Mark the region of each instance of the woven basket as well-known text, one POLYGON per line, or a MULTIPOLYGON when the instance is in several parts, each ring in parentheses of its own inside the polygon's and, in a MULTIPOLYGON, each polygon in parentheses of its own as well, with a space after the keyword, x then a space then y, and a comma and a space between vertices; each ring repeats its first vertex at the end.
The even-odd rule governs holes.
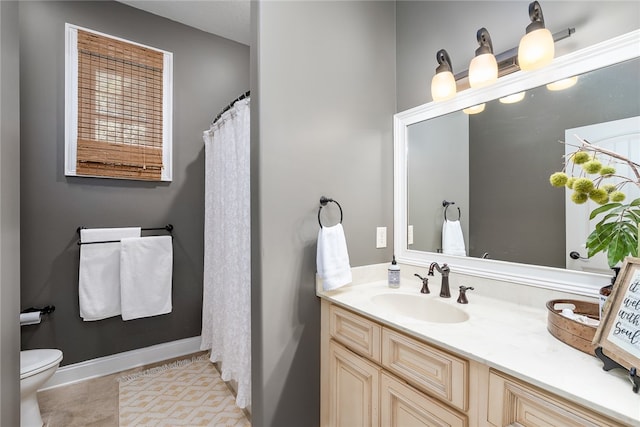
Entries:
POLYGON ((598 320, 599 316, 599 305, 596 303, 574 300, 562 299, 548 301, 546 305, 548 310, 547 329, 554 337, 570 346, 590 355, 595 355, 593 350, 597 347, 591 343, 596 331, 596 327, 584 324, 568 318, 560 314, 562 309, 567 307, 567 305, 572 305, 575 314, 583 315, 598 320), (562 305, 562 307, 556 308, 558 305, 562 305))

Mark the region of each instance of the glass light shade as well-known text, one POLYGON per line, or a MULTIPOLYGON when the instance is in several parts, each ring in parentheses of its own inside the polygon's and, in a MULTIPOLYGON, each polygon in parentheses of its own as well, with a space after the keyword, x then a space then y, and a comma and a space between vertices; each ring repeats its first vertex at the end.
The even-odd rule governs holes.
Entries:
POLYGON ((576 84, 578 80, 578 76, 574 76, 569 78, 560 80, 546 85, 547 89, 553 91, 559 91, 564 90, 573 86, 576 84))
POLYGON ((431 91, 432 97, 434 101, 442 101, 450 99, 455 96, 457 90, 454 75, 448 71, 444 71, 435 74, 432 80, 431 85, 431 91))
POLYGON ((496 81, 498 77, 498 67, 494 54, 486 53, 474 57, 470 64, 468 73, 469 83, 472 88, 478 88, 490 85, 496 81))
POLYGON ((523 91, 521 92, 509 95, 499 99, 500 102, 504 104, 511 104, 519 102, 523 100, 525 96, 526 93, 527 92, 523 91))
POLYGON ((519 44, 518 53, 518 64, 521 70, 528 71, 537 69, 547 65, 553 60, 555 51, 553 37, 550 31, 545 28, 541 28, 526 34, 522 38, 519 44))
POLYGON ((480 104, 463 109, 463 112, 468 115, 477 114, 485 110, 485 103, 481 103, 483 104, 480 104))

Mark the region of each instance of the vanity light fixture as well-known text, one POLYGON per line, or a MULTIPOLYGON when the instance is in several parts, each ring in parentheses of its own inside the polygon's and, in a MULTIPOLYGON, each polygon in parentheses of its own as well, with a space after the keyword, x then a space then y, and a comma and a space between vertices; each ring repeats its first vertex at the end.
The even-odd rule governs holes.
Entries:
POLYGON ((529 15, 532 22, 527 27, 526 32, 519 45, 496 55, 493 54, 493 48, 490 36, 485 27, 477 31, 477 38, 480 46, 476 51, 476 55, 471 62, 468 70, 461 71, 453 76, 456 88, 451 87, 450 79, 446 72, 451 72, 451 62, 447 62, 448 70, 444 64, 444 58, 449 59, 448 54, 443 50, 439 51, 437 55, 439 65, 432 80, 432 96, 434 100, 442 100, 449 99, 454 96, 456 92, 468 89, 469 87, 476 88, 486 86, 494 82, 499 78, 521 70, 531 70, 542 67, 553 60, 555 53, 554 43, 569 37, 575 32, 575 28, 568 28, 552 34, 545 28, 543 15, 540 5, 536 0, 529 4, 529 15), (446 79, 449 89, 445 90, 440 81, 446 79), (440 55, 443 51, 445 56, 440 55))
POLYGON ((463 113, 470 115, 477 114, 483 112, 485 108, 485 103, 481 103, 483 104, 480 104, 463 109, 463 113))
POLYGON ((478 88, 490 85, 496 81, 498 77, 498 67, 496 59, 493 53, 493 48, 489 32, 483 27, 477 31, 477 40, 480 46, 475 52, 475 56, 472 60, 469 67, 469 83, 472 88, 478 88))
POLYGON ((436 73, 433 78, 431 84, 431 93, 434 101, 442 101, 450 99, 454 97, 457 91, 455 79, 452 70, 450 57, 446 51, 447 50, 441 49, 436 54, 437 61, 439 65, 436 69, 436 73))
POLYGON ((524 91, 517 93, 506 96, 499 99, 500 103, 507 104, 511 104, 519 102, 523 100, 525 96, 526 92, 527 91, 524 91))
POLYGON ((573 86, 577 83, 578 79, 578 76, 574 76, 569 78, 560 80, 550 83, 546 85, 547 89, 551 91, 559 91, 567 89, 573 86))
POLYGON ((545 28, 543 15, 541 7, 538 1, 534 1, 529 4, 529 14, 531 22, 526 29, 526 33, 520 41, 518 51, 518 64, 520 68, 525 71, 534 70, 548 65, 554 59, 554 40, 550 31, 545 28))

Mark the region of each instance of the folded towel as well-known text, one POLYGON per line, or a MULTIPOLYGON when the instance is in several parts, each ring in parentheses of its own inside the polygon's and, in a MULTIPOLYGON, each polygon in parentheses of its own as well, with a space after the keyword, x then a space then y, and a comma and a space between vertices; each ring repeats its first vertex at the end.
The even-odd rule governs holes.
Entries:
POLYGON ((170 313, 172 309, 172 299, 171 295, 173 254, 171 236, 149 236, 151 237, 130 238, 122 239, 120 257, 120 279, 122 316, 123 320, 128 320, 170 313))
POLYGON ((319 231, 317 243, 317 270, 318 274, 322 280, 324 291, 336 289, 352 281, 352 277, 351 270, 344 231, 341 223, 331 227, 322 227, 319 231))
MULTIPOLYGON (((81 245, 80 250, 79 279, 79 301, 80 315, 84 321, 94 321, 116 316, 121 314, 120 293, 120 242, 113 243, 101 243, 81 245)), ((80 239, 82 243, 114 240, 118 241, 123 238, 140 236, 141 229, 137 227, 128 228, 108 228, 80 229, 80 239)))
POLYGON ((456 221, 445 220, 443 225, 442 236, 442 250, 443 254, 451 255, 466 256, 465 244, 460 221, 456 220, 456 221))

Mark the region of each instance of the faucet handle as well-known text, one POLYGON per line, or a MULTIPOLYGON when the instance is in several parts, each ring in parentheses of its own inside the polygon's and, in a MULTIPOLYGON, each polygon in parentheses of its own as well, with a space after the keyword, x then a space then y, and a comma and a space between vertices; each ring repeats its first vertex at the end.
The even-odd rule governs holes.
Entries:
POLYGON ((429 294, 430 292, 429 288, 428 287, 428 279, 427 277, 423 277, 416 273, 414 275, 422 280, 422 289, 419 291, 424 294, 429 294))
POLYGON ((464 287, 463 285, 459 287, 460 293, 457 302, 461 304, 468 304, 468 300, 466 296, 466 291, 469 290, 474 290, 474 288, 465 286, 464 287))

